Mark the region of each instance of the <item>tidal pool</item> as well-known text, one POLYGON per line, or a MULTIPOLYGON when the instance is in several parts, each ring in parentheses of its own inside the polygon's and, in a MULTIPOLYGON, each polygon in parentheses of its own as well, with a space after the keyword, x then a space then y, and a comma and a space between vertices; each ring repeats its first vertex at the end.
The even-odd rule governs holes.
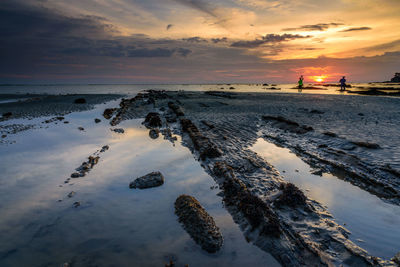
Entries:
POLYGON ((373 195, 363 190, 328 173, 323 173, 322 176, 313 175, 311 167, 304 162, 288 149, 280 147, 261 138, 250 148, 276 168, 287 181, 291 182, 297 186, 308 196, 326 206, 337 222, 346 228, 351 231, 350 239, 361 247, 367 250, 370 254, 387 259, 391 258, 400 251, 400 207, 385 202, 373 195))
POLYGON ((194 266, 279 266, 272 256, 246 241, 241 231, 224 208, 213 180, 193 157, 189 150, 180 144, 180 139, 173 144, 161 136, 155 141, 148 136, 148 130, 141 125, 142 119, 122 122, 118 127, 125 130, 124 134, 115 133, 101 115, 105 107, 117 105, 115 101, 89 111, 73 113, 65 116, 69 124, 60 123, 41 124, 46 118, 40 118, 29 121, 40 126, 8 137, 14 140, 14 144, 1 144, 0 157, 0 266, 59 266, 67 262, 77 266, 163 266, 172 259, 179 266, 186 264, 194 266), (174 202, 181 193, 194 196, 213 217, 220 228, 224 238, 224 245, 217 254, 209 254, 201 250, 180 225, 174 212, 174 202), (142 190, 128 189, 129 182, 152 171, 161 171, 165 177, 165 184, 160 187, 142 190), (79 165, 104 145, 109 145, 110 149, 100 155, 100 162, 84 177, 64 182, 79 165), (76 193, 71 199, 67 196, 72 190, 76 193), (93 118, 102 118, 101 122, 96 124, 93 118), (79 202, 81 206, 74 208, 74 202, 79 202), (79 131, 77 127, 83 127, 85 131, 79 131))

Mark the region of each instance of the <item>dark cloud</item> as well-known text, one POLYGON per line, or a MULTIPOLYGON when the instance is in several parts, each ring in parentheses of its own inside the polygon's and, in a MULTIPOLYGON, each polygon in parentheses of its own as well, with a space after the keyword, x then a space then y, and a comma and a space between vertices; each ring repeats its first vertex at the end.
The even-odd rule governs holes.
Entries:
POLYGON ((331 27, 335 27, 340 26, 345 24, 341 23, 318 23, 320 24, 304 25, 293 28, 285 28, 281 30, 284 31, 294 31, 298 30, 315 31, 324 31, 331 27))
POLYGON ((169 24, 166 26, 166 30, 168 30, 174 26, 173 24, 169 24))
POLYGON ((313 37, 308 35, 306 36, 295 34, 296 35, 290 34, 281 34, 283 35, 275 34, 268 34, 259 39, 258 39, 250 41, 238 41, 231 44, 231 47, 246 48, 254 48, 270 43, 278 43, 291 40, 298 39, 308 38, 313 37))
POLYGON ((355 28, 351 28, 340 31, 341 32, 346 32, 357 31, 361 31, 370 30, 373 28, 367 27, 353 27, 355 28))
POLYGON ((207 40, 197 36, 196 37, 184 38, 181 40, 192 43, 197 43, 208 42, 207 40))
POLYGON ((227 37, 224 37, 220 38, 213 38, 210 40, 214 43, 225 42, 227 42, 228 38, 227 37))
POLYGON ((0 47, 1 65, 6 64, 7 60, 22 64, 38 61, 42 61, 47 58, 59 58, 67 56, 125 57, 170 57, 176 54, 184 57, 191 53, 191 50, 177 47, 179 43, 168 40, 154 40, 143 34, 136 34, 129 37, 118 37, 118 30, 105 19, 97 16, 90 16, 70 17, 56 11, 37 6, 28 5, 16 0, 12 1, 4 0, 0 7, 0 47))

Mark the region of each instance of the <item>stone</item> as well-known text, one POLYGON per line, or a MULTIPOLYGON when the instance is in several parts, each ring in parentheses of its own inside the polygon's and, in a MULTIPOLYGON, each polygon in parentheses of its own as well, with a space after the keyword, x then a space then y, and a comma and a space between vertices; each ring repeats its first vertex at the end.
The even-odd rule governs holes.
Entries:
POLYGON ((82 131, 86 130, 82 127, 79 127, 77 128, 81 131, 82 131))
POLYGON ((110 119, 115 111, 116 111, 116 108, 108 108, 106 109, 105 109, 103 113, 103 117, 106 119, 110 119))
POLYGON ((97 118, 96 117, 94 121, 96 122, 94 123, 97 123, 101 122, 101 120, 97 118))
POLYGON ((156 172, 152 172, 136 179, 132 182, 129 185, 130 188, 134 188, 143 189, 160 186, 164 183, 164 176, 158 171, 156 172))
POLYGON ((159 136, 159 132, 161 132, 157 129, 151 129, 149 132, 149 134, 150 138, 155 139, 157 139, 159 136))
POLYGON ((120 128, 116 128, 111 130, 117 133, 122 133, 120 134, 124 133, 124 129, 120 128))
POLYGON ((71 174, 71 178, 79 178, 80 177, 80 173, 76 172, 71 174))
POLYGON ((73 191, 71 191, 67 196, 70 198, 72 198, 76 193, 73 191))

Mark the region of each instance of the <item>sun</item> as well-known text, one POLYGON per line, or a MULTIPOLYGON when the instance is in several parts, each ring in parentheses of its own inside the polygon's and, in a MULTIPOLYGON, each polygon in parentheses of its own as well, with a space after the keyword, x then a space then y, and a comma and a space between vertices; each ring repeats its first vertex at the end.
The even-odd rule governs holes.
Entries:
POLYGON ((324 82, 324 80, 328 77, 325 75, 322 75, 318 76, 313 76, 314 81, 320 83, 324 82))

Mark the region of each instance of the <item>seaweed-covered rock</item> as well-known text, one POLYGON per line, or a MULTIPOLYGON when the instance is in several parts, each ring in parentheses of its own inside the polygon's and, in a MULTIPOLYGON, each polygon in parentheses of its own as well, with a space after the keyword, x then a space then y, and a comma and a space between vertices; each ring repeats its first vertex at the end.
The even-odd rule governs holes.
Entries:
POLYGON ((160 127, 162 126, 162 122, 159 113, 155 112, 152 112, 148 113, 145 119, 144 124, 148 127, 160 127))
POLYGON ((175 212, 178 217, 184 228, 194 240, 198 244, 206 251, 210 253, 214 253, 218 251, 221 247, 223 243, 223 238, 221 233, 219 229, 216 225, 213 219, 205 210, 201 205, 194 197, 187 195, 182 195, 177 198, 175 205, 175 212))
POLYGON ((306 205, 306 197, 302 191, 297 188, 294 184, 290 183, 285 183, 287 184, 281 184, 280 190, 282 190, 282 194, 276 199, 274 203, 279 207, 281 206, 298 207, 300 206, 305 207, 306 205))
POLYGON ((222 153, 217 146, 213 143, 199 131, 197 127, 188 119, 181 118, 183 119, 179 120, 181 121, 182 129, 183 131, 188 133, 190 138, 192 141, 195 149, 199 151, 201 160, 205 160, 207 158, 214 158, 218 157, 222 155, 222 153))
POLYGON ((164 177, 161 173, 157 171, 158 172, 152 172, 136 179, 132 182, 129 185, 130 188, 137 188, 142 189, 160 186, 164 183, 164 177))

